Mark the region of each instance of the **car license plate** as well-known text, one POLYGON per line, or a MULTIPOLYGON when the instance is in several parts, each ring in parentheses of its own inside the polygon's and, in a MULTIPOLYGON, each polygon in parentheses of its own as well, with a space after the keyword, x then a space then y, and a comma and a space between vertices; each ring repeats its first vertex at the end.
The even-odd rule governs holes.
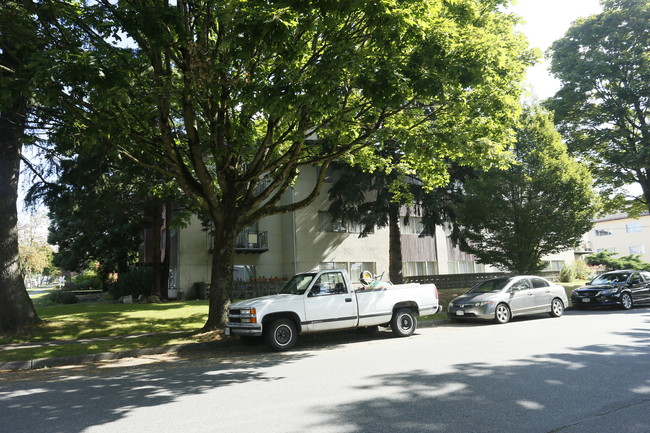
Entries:
POLYGON ((230 328, 225 328, 225 334, 226 336, 230 336, 231 334, 230 332, 230 328))
POLYGON ((590 299, 586 298, 583 298, 582 301, 583 303, 587 303, 590 302, 590 299))
POLYGON ((456 312, 456 315, 459 316, 464 316, 464 311, 460 310, 456 312))

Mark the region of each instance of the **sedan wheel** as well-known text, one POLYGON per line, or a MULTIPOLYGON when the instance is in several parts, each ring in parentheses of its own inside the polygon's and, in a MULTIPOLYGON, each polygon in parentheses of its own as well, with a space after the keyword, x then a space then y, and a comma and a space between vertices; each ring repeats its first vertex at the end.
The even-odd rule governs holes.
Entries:
POLYGON ((563 314, 564 310, 564 305, 563 303, 560 299, 556 298, 552 301, 551 305, 551 309, 550 313, 549 313, 551 317, 559 317, 563 314))
POLYGON ((511 317, 511 313, 509 307, 505 304, 498 304, 495 310, 495 322, 500 324, 504 324, 508 322, 509 321, 511 317))
POLYGON ((632 309, 633 303, 632 299, 629 293, 625 293, 621 294, 621 307, 626 310, 632 309))

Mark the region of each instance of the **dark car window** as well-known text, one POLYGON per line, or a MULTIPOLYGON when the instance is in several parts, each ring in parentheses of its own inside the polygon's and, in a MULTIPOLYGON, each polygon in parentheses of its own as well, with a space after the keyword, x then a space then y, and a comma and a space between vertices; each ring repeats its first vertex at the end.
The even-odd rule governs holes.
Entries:
POLYGON ((517 281, 512 285, 511 290, 526 290, 531 288, 531 286, 529 281, 526 277, 526 279, 522 279, 517 281))
POLYGON ((503 277, 484 281, 473 288, 467 293, 494 293, 498 292, 504 288, 511 278, 507 277, 503 277))
POLYGON ((633 273, 631 277, 629 282, 635 284, 641 283, 642 281, 641 275, 638 273, 633 273))
POLYGON ((541 278, 537 277, 532 277, 531 279, 533 287, 534 288, 548 287, 549 285, 549 283, 545 280, 541 278))
POLYGON ((606 273, 599 276, 592 280, 591 285, 599 285, 615 283, 622 283, 626 282, 630 274, 629 272, 618 272, 614 273, 606 273))
POLYGON ((646 282, 650 281, 650 273, 646 272, 641 272, 641 274, 643 278, 646 282))

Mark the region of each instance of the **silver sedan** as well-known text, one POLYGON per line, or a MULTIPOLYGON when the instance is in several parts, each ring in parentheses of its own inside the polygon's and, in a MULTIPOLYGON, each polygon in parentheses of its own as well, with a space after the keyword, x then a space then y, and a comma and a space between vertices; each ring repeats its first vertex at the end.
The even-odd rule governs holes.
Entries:
POLYGON ((543 278, 535 276, 511 276, 492 279, 484 281, 473 288, 465 294, 451 301, 447 309, 448 317, 453 320, 472 319, 484 319, 493 320, 498 323, 506 323, 513 317, 522 315, 546 313, 553 317, 558 317, 562 315, 565 307, 569 302, 564 288, 543 278))

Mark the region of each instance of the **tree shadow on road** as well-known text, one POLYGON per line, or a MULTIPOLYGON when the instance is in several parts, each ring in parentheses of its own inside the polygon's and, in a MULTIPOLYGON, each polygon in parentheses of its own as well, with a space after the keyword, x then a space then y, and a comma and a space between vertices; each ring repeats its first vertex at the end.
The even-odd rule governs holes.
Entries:
MULTIPOLYGON (((574 348, 568 353, 551 353, 500 364, 476 361, 455 365, 452 372, 410 371, 403 373, 368 377, 366 389, 376 396, 378 390, 383 397, 369 399, 321 410, 325 420, 319 421, 319 425, 334 423, 341 420, 347 425, 345 431, 359 433, 396 432, 533 432, 586 432, 603 431, 650 432, 650 411, 644 409, 641 416, 608 426, 606 417, 613 416, 637 404, 650 408, 650 329, 632 329, 619 334, 630 343, 613 346, 607 345, 590 345, 574 348), (639 373, 633 376, 625 373, 630 370, 639 373), (601 430, 593 430, 601 423, 601 430), (618 403, 610 407, 612 400, 618 403)), ((650 315, 640 309, 621 314, 644 314, 650 323, 650 315)), ((494 350, 506 349, 507 341, 502 345, 496 344, 494 350)), ((317 425, 308 427, 306 431, 320 431, 317 425)), ((435 365, 435 356, 430 361, 435 365)))

